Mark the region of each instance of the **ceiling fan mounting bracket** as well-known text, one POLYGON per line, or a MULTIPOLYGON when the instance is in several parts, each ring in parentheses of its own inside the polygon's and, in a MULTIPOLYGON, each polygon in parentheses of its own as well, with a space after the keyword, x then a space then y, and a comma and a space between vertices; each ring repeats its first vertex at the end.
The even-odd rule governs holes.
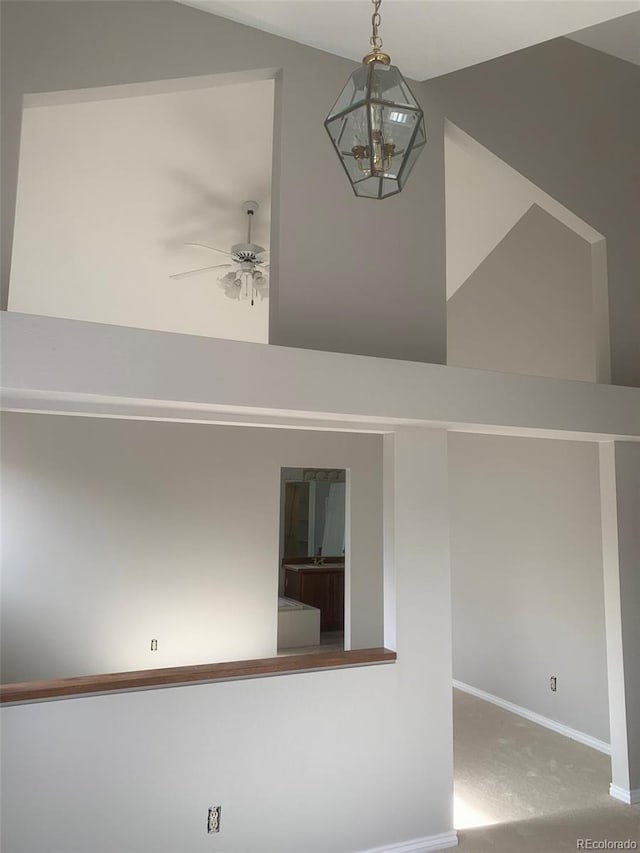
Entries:
POLYGON ((259 203, 253 200, 250 200, 243 202, 242 207, 243 212, 248 215, 254 215, 259 208, 259 203))

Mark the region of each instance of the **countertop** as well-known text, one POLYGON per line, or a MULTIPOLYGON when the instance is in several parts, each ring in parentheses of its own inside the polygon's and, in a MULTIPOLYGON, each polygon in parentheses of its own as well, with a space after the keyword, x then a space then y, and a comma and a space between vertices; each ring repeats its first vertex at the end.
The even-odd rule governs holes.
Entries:
POLYGON ((329 562, 321 565, 314 565, 313 563, 295 564, 284 564, 284 568, 296 571, 318 571, 329 570, 344 571, 344 563, 329 562))

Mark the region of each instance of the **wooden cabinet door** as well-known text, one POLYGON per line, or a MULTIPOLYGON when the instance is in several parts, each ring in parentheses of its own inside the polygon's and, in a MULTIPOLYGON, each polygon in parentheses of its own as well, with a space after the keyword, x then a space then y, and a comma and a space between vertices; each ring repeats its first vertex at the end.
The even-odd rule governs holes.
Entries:
POLYGON ((301 578, 301 591, 300 600, 307 604, 320 609, 321 613, 321 630, 327 630, 326 626, 327 596, 328 589, 327 576, 325 572, 314 571, 300 572, 301 578))
POLYGON ((338 631, 344 629, 344 571, 326 570, 315 569, 285 570, 285 596, 302 602, 321 610, 321 620, 320 627, 321 631, 338 631))
POLYGON ((333 630, 335 631, 344 629, 344 572, 330 572, 329 589, 328 614, 327 619, 328 626, 326 630, 333 630))

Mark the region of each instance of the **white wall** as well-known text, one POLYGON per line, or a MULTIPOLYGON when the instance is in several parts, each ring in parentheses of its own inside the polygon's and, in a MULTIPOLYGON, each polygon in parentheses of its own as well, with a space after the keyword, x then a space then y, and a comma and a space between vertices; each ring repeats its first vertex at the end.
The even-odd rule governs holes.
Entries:
POLYGON ((350 468, 352 481, 351 546, 353 648, 382 645, 382 440, 378 436, 17 414, 2 415, 3 490, 4 495, 2 669, 5 682, 271 656, 276 648, 280 483, 280 467, 286 464, 350 468), (158 639, 158 651, 150 651, 150 639, 158 639))
POLYGON ((0 339, 5 408, 10 409, 191 420, 364 430, 394 430, 399 423, 446 426, 478 432, 510 433, 591 440, 607 437, 633 440, 640 435, 640 392, 635 388, 384 359, 175 334, 0 311, 0 339))
MULTIPOLYGON (((397 664, 292 675, 9 707, 2 710, 3 849, 10 853, 166 853, 223 850, 227 853, 358 853, 415 839, 446 833, 441 842, 451 844, 452 792, 450 615, 447 510, 446 434, 436 430, 396 436, 384 449, 385 471, 398 500, 385 511, 385 525, 396 531, 394 560, 397 584, 397 664), (214 840, 204 833, 207 807, 222 804, 222 834, 214 840), (39 804, 42 819, 33 820, 34 803, 39 804)), ((287 459, 294 467, 303 459, 287 459)), ((324 457, 313 462, 324 467, 324 457)))
POLYGON ((409 667, 402 664, 323 672, 64 701, 3 709, 3 852, 12 853, 169 853, 220 850, 226 853, 352 853, 445 830, 450 785, 436 771, 448 750, 430 731, 431 722, 440 723, 440 712, 422 695, 414 699, 415 682, 426 680, 430 671, 415 667, 415 659, 409 667), (218 838, 205 833, 207 807, 222 804, 222 831, 218 838), (38 803, 42 820, 33 820, 33 806, 38 803))
POLYGON ((448 301, 447 320, 447 363, 453 365, 589 381, 596 381, 595 323, 592 290, 592 246, 537 205, 533 205, 520 219, 448 301))
POLYGON ((604 603, 597 444, 463 434, 450 434, 450 484, 453 621, 454 678, 607 742, 609 738, 604 603), (550 692, 549 677, 557 676, 557 693, 550 692))

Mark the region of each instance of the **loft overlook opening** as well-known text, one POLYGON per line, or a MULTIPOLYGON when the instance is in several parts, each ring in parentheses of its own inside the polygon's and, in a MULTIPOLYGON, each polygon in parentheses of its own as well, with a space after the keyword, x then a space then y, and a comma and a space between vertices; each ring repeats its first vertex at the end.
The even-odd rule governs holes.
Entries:
POLYGON ((274 71, 220 75, 27 96, 23 108, 15 226, 8 305, 12 311, 187 334, 269 343, 271 204, 275 85, 274 71), (252 271, 234 249, 247 241, 247 216, 242 204, 249 199, 259 203, 252 219, 252 242, 264 250, 252 271), (248 289, 248 273, 259 270, 259 288, 248 289))

